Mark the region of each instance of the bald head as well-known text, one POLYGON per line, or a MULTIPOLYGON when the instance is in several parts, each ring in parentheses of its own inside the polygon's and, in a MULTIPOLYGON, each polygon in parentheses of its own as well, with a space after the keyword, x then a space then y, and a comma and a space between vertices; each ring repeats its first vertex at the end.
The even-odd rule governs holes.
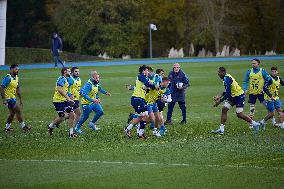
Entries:
POLYGON ((91 71, 90 76, 95 82, 95 83, 99 83, 99 73, 98 75, 97 71, 91 71))
POLYGON ((176 62, 173 66, 174 73, 175 72, 179 72, 180 70, 180 65, 177 63, 176 62))

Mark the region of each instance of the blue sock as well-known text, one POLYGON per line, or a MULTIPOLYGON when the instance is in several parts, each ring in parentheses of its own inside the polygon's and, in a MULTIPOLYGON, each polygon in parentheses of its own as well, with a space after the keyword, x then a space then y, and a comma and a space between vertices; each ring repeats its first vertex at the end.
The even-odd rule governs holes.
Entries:
POLYGON ((151 130, 154 129, 154 122, 152 120, 150 123, 150 128, 151 130))

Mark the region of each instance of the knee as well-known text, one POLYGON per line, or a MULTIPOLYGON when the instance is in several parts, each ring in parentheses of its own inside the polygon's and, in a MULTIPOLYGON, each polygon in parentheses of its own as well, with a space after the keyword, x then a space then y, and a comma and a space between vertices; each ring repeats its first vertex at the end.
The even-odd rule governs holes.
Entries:
POLYGON ((101 110, 97 112, 97 115, 101 116, 105 113, 103 112, 105 111, 101 110))

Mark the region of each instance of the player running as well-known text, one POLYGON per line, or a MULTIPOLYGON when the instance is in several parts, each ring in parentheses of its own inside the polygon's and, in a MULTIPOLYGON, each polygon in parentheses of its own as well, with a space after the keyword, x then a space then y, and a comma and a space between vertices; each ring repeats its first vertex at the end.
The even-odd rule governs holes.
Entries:
POLYGON ((282 112, 281 105, 281 101, 279 97, 279 91, 280 85, 283 86, 284 86, 284 82, 278 75, 278 68, 276 67, 272 67, 271 70, 270 79, 265 82, 263 90, 265 93, 264 97, 266 102, 266 106, 268 111, 268 113, 263 120, 262 119, 260 123, 262 126, 264 130, 265 128, 266 121, 272 118, 273 118, 275 110, 279 113, 280 117, 280 125, 281 129, 284 129, 284 113, 282 112))
POLYGON ((72 67, 71 72, 71 74, 69 78, 68 76, 69 90, 73 97, 72 101, 73 99, 74 101, 73 110, 75 114, 75 118, 74 122, 75 126, 78 122, 81 114, 79 104, 80 94, 81 84, 81 80, 79 76, 80 75, 80 71, 78 67, 72 67))
POLYGON ((130 138, 131 138, 131 132, 132 127, 140 122, 140 126, 138 134, 138 137, 144 139, 146 138, 144 132, 145 127, 146 123, 147 122, 142 119, 148 115, 147 108, 147 104, 145 100, 145 96, 149 88, 152 89, 156 88, 156 87, 153 82, 150 81, 148 77, 149 75, 149 71, 150 67, 145 65, 139 67, 139 75, 137 76, 136 83, 134 89, 134 91, 131 98, 131 104, 135 111, 139 116, 138 117, 133 119, 128 126, 124 130, 125 134, 130 138))
POLYGON ((69 68, 65 67, 61 69, 61 73, 62 75, 57 79, 56 83, 55 92, 53 98, 53 102, 56 112, 57 110, 58 115, 48 126, 48 131, 50 135, 53 135, 54 126, 59 124, 64 120, 68 118, 69 134, 69 138, 73 138, 76 136, 73 129, 75 116, 73 109, 74 102, 71 97, 72 95, 69 91, 69 84, 67 78, 70 77, 71 72, 69 68))
POLYGON ((251 119, 253 119, 255 112, 255 105, 257 98, 259 101, 259 102, 265 106, 265 104, 264 95, 262 90, 264 85, 264 83, 268 78, 269 77, 267 73, 264 69, 260 67, 260 60, 255 58, 251 61, 252 67, 252 68, 247 71, 246 76, 244 82, 243 88, 245 92, 245 94, 249 94, 249 101, 248 101, 250 105, 250 113, 249 115, 251 119))
POLYGON ((234 106, 236 106, 236 113, 237 117, 246 121, 251 124, 252 124, 255 133, 257 133, 259 129, 260 124, 251 119, 251 118, 243 113, 243 109, 244 105, 245 97, 244 91, 242 89, 236 81, 231 75, 226 73, 226 69, 224 67, 220 67, 218 71, 218 75, 223 81, 225 88, 226 91, 221 94, 223 95, 215 96, 214 98, 215 102, 214 107, 217 107, 221 102, 225 101, 224 105, 222 109, 221 120, 220 128, 212 131, 212 133, 223 135, 224 134, 224 130, 225 124, 227 120, 227 113, 230 108, 234 106))
POLYGON ((10 73, 3 77, 2 82, 0 88, 1 95, 3 102, 3 104, 7 106, 9 110, 9 115, 6 122, 5 131, 8 132, 13 130, 11 126, 11 124, 15 115, 16 115, 18 121, 23 131, 29 131, 31 128, 24 123, 21 107, 23 107, 23 104, 20 91, 19 80, 18 76, 19 68, 18 64, 12 64, 10 67, 10 73), (18 103, 17 105, 16 97, 16 93, 19 99, 20 105, 20 107, 18 103))
POLYGON ((99 75, 96 71, 92 71, 90 75, 90 77, 91 77, 80 91, 82 98, 81 102, 83 111, 82 115, 78 123, 77 124, 75 129, 78 134, 82 134, 83 132, 81 129, 81 127, 84 123, 89 117, 90 113, 93 111, 95 112, 95 116, 91 122, 89 122, 89 126, 93 131, 97 131, 101 129, 97 127, 96 128, 96 123, 98 120, 104 113, 103 109, 101 105, 101 100, 100 100, 98 92, 102 92, 100 93, 110 96, 112 95, 101 87, 100 81, 100 77, 99 75))

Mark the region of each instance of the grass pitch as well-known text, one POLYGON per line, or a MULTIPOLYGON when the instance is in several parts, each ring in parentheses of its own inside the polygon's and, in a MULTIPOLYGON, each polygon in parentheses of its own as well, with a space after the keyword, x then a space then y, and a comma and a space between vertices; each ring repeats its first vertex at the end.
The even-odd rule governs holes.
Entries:
MULTIPOLYGON (((246 71, 250 66, 249 62, 213 62, 209 63, 182 63, 181 67, 189 76, 191 85, 187 92, 187 104, 188 120, 185 126, 179 125, 181 114, 177 104, 173 116, 174 125, 168 127, 168 134, 161 138, 151 137, 151 132, 147 130, 148 139, 144 141, 135 138, 130 140, 124 137, 123 128, 127 125, 126 121, 129 112, 134 111, 130 105, 131 92, 125 89, 124 84, 134 84, 139 65, 96 67, 84 67, 80 69, 83 83, 87 81, 89 72, 95 69, 100 73, 102 86, 112 93, 112 97, 101 96, 105 114, 97 125, 103 129, 97 134, 88 129, 87 124, 83 126, 85 134, 75 139, 68 138, 68 129, 66 123, 62 123, 59 129, 55 129, 54 136, 50 137, 47 133, 47 125, 56 115, 52 103, 52 99, 56 80, 60 73, 60 69, 20 70, 20 82, 24 105, 24 116, 26 121, 32 128, 31 133, 22 133, 16 120, 12 124, 14 131, 8 134, 3 132, 8 109, 4 106, 0 106, 0 122, 1 126, 0 139, 0 188, 145 188, 283 188, 284 160, 284 131, 272 127, 269 121, 266 132, 260 132, 256 137, 252 134, 246 122, 237 119, 235 115, 235 109, 230 110, 224 136, 213 135, 208 133, 219 126, 221 107, 213 108, 212 97, 224 89, 222 82, 217 75, 218 66, 225 66, 229 72, 238 82, 242 86, 246 71)), ((271 66, 279 66, 280 76, 284 77, 284 61, 263 61, 262 65, 268 72, 271 66)), ((263 118, 267 111, 261 105, 257 104, 256 120, 263 118)), ((171 70, 172 64, 153 65, 154 68, 163 68, 167 73, 171 70)), ((279 94, 283 96, 284 91, 282 88, 279 94)), ((1 77, 7 72, 1 71, 1 77)), ((245 110, 248 114, 248 103, 245 110)))

